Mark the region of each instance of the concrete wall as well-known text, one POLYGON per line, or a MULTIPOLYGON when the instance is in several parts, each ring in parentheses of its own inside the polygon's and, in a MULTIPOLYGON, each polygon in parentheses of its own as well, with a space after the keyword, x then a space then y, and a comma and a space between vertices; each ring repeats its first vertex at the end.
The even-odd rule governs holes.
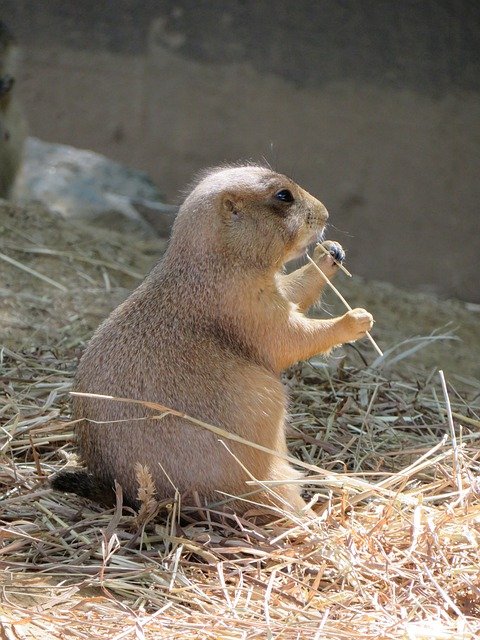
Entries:
POLYGON ((349 251, 349 266, 357 274, 479 302, 480 239, 477 223, 480 191, 480 4, 471 0, 276 0, 233 0, 226 2, 187 0, 76 0, 0 0, 0 17, 14 30, 25 53, 18 85, 34 136, 89 148, 148 172, 172 201, 197 169, 225 161, 266 158, 275 168, 291 175, 326 204, 331 213, 330 237, 340 240, 349 251))

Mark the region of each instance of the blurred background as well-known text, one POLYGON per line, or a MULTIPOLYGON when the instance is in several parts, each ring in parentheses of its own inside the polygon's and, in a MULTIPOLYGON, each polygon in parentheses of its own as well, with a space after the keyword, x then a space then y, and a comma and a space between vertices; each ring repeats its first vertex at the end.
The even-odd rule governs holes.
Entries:
POLYGON ((348 251, 348 266, 355 274, 466 301, 480 302, 478 212, 480 191, 480 3, 470 0, 296 0, 232 0, 226 3, 208 0, 75 0, 0 0, 0 17, 14 34, 23 53, 15 84, 32 136, 95 151, 149 174, 169 202, 179 202, 179 192, 202 167, 240 159, 267 160, 275 170, 286 173, 325 203, 332 217, 328 237, 339 240, 348 251))

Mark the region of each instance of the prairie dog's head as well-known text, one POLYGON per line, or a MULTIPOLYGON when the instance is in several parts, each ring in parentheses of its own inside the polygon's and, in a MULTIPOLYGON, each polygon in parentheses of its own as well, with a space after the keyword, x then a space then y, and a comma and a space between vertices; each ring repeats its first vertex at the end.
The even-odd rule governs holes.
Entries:
POLYGON ((173 230, 172 243, 184 242, 187 237, 195 254, 195 245, 200 252, 209 254, 216 253, 221 257, 246 267, 252 266, 262 269, 279 268, 286 262, 302 254, 308 245, 321 237, 328 215, 325 206, 287 177, 262 166, 241 166, 215 169, 205 174, 187 197, 179 212, 173 230))

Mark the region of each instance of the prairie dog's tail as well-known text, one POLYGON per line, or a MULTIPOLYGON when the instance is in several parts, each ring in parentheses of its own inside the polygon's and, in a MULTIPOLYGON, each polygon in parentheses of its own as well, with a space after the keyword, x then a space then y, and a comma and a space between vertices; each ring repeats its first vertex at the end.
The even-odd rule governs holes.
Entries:
POLYGON ((84 469, 80 469, 69 471, 65 470, 60 472, 50 480, 50 484, 53 489, 60 491, 74 493, 78 495, 109 506, 115 505, 115 492, 113 487, 110 483, 95 476, 84 469))

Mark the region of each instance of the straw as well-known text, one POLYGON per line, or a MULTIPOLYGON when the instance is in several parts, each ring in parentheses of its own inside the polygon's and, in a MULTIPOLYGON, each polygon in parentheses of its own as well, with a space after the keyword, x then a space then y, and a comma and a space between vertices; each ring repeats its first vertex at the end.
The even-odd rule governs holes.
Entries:
MULTIPOLYGON (((42 640, 153 640, 366 640, 473 640, 480 637, 480 582, 479 571, 480 383, 471 369, 463 368, 445 395, 438 374, 411 359, 424 349, 442 363, 436 345, 453 337, 446 332, 406 340, 399 330, 385 349, 388 377, 379 368, 358 366, 364 345, 347 350, 341 361, 299 363, 283 375, 290 397, 286 430, 289 450, 280 455, 280 465, 288 461, 304 471, 304 496, 318 518, 292 518, 278 510, 279 519, 266 525, 255 519, 258 486, 275 491, 277 486, 256 473, 245 487, 246 516, 220 512, 232 499, 220 488, 213 504, 185 507, 172 477, 169 499, 156 495, 150 477, 154 471, 143 466, 136 469, 140 505, 136 511, 122 507, 122 488, 116 484, 116 506, 110 510, 75 495, 51 491, 47 479, 64 468, 79 465, 68 396, 80 349, 99 321, 136 283, 131 278, 148 270, 154 255, 108 230, 98 243, 98 231, 77 233, 71 222, 37 215, 33 210, 26 221, 1 236, 2 252, 19 252, 35 274, 1 261, 14 290, 6 300, 4 326, 15 328, 8 313, 13 302, 33 348, 15 349, 9 337, 0 352, 0 637, 42 640), (30 315, 23 295, 40 295, 43 312, 30 315), (68 296, 51 282, 42 282, 36 274, 58 277, 69 287, 68 296), (57 304, 75 294, 75 306, 57 304), (39 251, 43 237, 49 249, 39 251)), ((197 419, 191 429, 208 429, 229 448, 235 434, 197 419)), ((465 347, 458 340, 445 345, 464 364, 465 347)), ((144 412, 158 417, 157 428, 162 429, 161 412, 155 403, 144 412)), ((188 420, 181 411, 165 407, 175 420, 188 420)), ((232 471, 243 461, 235 459, 232 445, 232 471)), ((262 446, 241 439, 242 446, 262 446)))
POLYGON ((59 283, 47 276, 2 253, 0 253, 0 259, 33 276, 44 281, 45 282, 64 292, 68 291, 67 287, 59 283))
MULTIPOLYGON (((307 253, 306 256, 309 261, 319 273, 323 279, 339 298, 349 311, 353 310, 352 308, 346 300, 321 269, 312 259, 307 253)), ((384 356, 382 351, 369 332, 366 332, 366 335, 372 344, 376 352, 381 356, 384 356)))
MULTIPOLYGON (((75 355, 38 348, 35 352, 3 350, 1 365, 6 392, 0 396, 0 579, 3 633, 8 638, 36 638, 40 640, 160 638, 181 640, 258 638, 356 640, 379 637, 389 640, 419 639, 474 640, 480 633, 480 606, 478 560, 480 507, 476 479, 480 474, 479 437, 475 416, 480 412, 478 388, 445 398, 439 378, 417 368, 407 375, 391 369, 387 380, 378 369, 354 367, 347 357, 340 369, 315 369, 307 363, 286 374, 291 393, 288 458, 310 473, 302 481, 318 515, 317 519, 283 517, 271 524, 257 524, 250 517, 218 516, 218 505, 182 508, 182 521, 178 521, 178 500, 158 501, 147 468, 137 467, 140 503, 138 512, 121 509, 121 493, 116 510, 108 510, 74 495, 51 491, 44 479, 74 461, 75 446, 67 402, 75 355), (452 430, 448 412, 456 416, 457 428, 452 430)), ((266 490, 276 487, 260 477, 244 488, 253 512, 258 483, 266 490)), ((227 431, 212 425, 215 434, 228 445, 227 431)), ((162 415, 157 403, 147 403, 153 415, 162 415)), ((219 492, 218 503, 228 503, 229 497, 219 492)), ((187 420, 183 413, 172 408, 171 413, 187 420)), ((192 428, 207 429, 200 419, 192 428)), ((232 468, 242 462, 232 457, 232 468)))

